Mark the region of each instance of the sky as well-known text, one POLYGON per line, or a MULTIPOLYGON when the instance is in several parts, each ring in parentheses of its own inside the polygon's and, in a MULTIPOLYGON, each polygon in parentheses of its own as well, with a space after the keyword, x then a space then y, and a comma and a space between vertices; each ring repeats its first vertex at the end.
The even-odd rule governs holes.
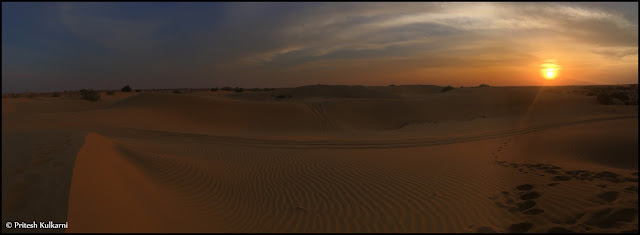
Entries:
POLYGON ((601 3, 557 2, 435 2, 375 3, 319 2, 306 3, 196 2, 150 2, 134 3, 118 2, 36 3, 2 2, 2 92, 40 92, 84 89, 118 89, 128 84, 135 89, 238 87, 290 87, 320 84, 363 85, 418 84, 429 85, 476 86, 483 83, 495 86, 618 84, 638 84, 638 2, 601 3), (552 68, 554 79, 545 79, 546 70, 552 68))

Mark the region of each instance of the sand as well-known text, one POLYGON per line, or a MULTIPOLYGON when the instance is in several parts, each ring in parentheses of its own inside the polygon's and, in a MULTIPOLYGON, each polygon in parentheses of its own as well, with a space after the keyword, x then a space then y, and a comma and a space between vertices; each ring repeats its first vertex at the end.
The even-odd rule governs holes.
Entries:
POLYGON ((103 97, 104 101, 92 102, 69 97, 43 98, 3 98, 3 221, 55 220, 70 223, 67 232, 525 232, 637 232, 638 105, 600 105, 595 97, 573 92, 576 87, 510 87, 458 88, 444 93, 436 86, 357 87, 320 85, 269 91, 224 92, 198 91, 180 94, 149 91, 103 97), (55 172, 36 164, 38 153, 51 151, 55 172), (47 210, 40 211, 32 205, 37 202, 44 204, 43 198, 56 203, 47 210), (45 144, 56 146, 56 151, 36 147, 45 144), (6 175, 12 169, 23 169, 19 175, 6 175))

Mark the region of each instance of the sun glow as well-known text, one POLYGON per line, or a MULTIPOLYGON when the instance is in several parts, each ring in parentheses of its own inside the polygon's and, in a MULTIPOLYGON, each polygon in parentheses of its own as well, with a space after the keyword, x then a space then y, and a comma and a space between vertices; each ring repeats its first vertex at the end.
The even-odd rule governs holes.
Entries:
POLYGON ((545 63, 541 64, 542 69, 541 70, 542 75, 546 80, 550 80, 555 79, 558 75, 558 71, 560 67, 555 60, 546 60, 545 63))
POLYGON ((549 80, 555 78, 556 74, 553 69, 547 69, 545 73, 545 78, 549 80))

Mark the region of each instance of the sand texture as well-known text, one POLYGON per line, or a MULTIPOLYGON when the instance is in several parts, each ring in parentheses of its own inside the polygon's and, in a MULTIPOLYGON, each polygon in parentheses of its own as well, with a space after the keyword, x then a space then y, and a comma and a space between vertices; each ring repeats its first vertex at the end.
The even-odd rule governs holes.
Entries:
POLYGON ((200 91, 178 94, 156 91, 106 96, 96 103, 71 97, 2 98, 3 154, 3 221, 55 220, 70 223, 67 232, 638 232, 638 105, 600 105, 595 97, 573 92, 577 87, 507 87, 459 88, 446 92, 435 86, 408 86, 380 87, 319 85, 268 91, 223 92, 200 91))

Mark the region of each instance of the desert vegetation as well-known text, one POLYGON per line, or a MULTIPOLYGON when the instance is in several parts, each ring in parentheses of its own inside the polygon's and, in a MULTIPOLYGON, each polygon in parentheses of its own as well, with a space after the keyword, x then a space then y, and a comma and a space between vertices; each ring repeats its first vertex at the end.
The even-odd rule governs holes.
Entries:
POLYGON ((109 95, 113 95, 116 93, 113 91, 107 91, 106 94, 109 95))
POLYGON ((628 85, 606 86, 591 86, 579 88, 571 91, 575 93, 579 93, 583 94, 587 96, 595 96, 596 100, 601 104, 608 105, 622 104, 629 105, 638 105, 638 93, 637 84, 632 84, 628 85))
POLYGON ((88 89, 83 89, 81 90, 80 91, 82 100, 83 99, 93 101, 98 101, 100 98, 101 97, 99 92, 96 91, 91 89, 87 90, 88 89))
POLYGON ((124 86, 121 90, 123 92, 131 92, 132 90, 132 88, 128 85, 124 86))
POLYGON ((276 95, 271 95, 277 99, 280 99, 291 98, 294 96, 290 95, 278 94, 280 95, 274 96, 276 95))
POLYGON ((606 93, 601 93, 597 95, 598 102, 601 104, 608 105, 614 104, 611 98, 611 96, 606 93))
POLYGON ((442 92, 446 92, 450 90, 455 89, 451 86, 447 86, 442 88, 442 92))

